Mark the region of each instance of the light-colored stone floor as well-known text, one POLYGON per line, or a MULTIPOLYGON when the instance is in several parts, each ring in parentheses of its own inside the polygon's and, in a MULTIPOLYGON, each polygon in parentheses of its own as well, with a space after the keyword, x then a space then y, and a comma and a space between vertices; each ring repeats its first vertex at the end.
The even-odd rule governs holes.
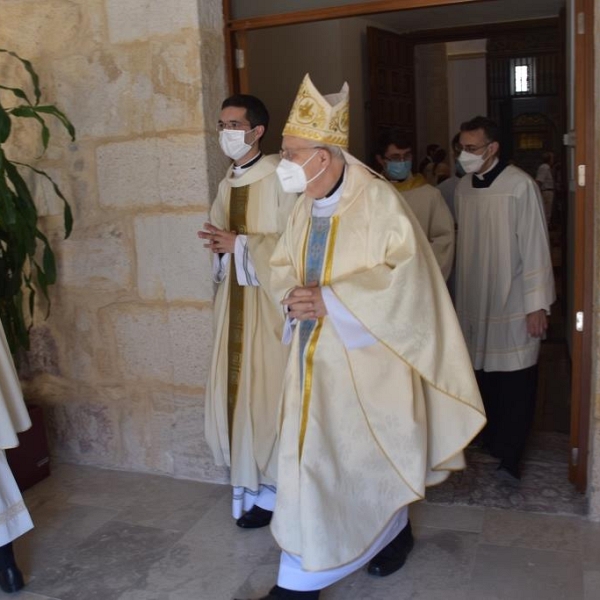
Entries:
MULTIPOLYGON (((228 600, 264 592, 275 582, 279 554, 268 530, 243 531, 236 527, 230 516, 230 491, 224 486, 70 465, 57 465, 51 476, 24 494, 37 528, 15 542, 17 557, 29 583, 23 592, 9 596, 17 600, 228 600)), ((417 541, 404 569, 385 579, 372 578, 362 570, 322 593, 323 600, 594 600, 600 599, 600 525, 576 516, 562 516, 469 506, 444 506, 422 503, 412 506, 411 518, 417 541)))

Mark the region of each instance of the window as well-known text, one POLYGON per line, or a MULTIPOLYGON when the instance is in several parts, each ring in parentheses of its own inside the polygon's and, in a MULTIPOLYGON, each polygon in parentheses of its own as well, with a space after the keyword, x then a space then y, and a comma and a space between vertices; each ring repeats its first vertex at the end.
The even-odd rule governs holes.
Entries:
POLYGON ((515 93, 524 93, 530 91, 529 71, 529 67, 526 65, 519 66, 515 66, 515 93))
POLYGON ((536 93, 535 66, 535 59, 531 57, 527 58, 511 59, 510 63, 511 67, 511 95, 532 95, 536 93))

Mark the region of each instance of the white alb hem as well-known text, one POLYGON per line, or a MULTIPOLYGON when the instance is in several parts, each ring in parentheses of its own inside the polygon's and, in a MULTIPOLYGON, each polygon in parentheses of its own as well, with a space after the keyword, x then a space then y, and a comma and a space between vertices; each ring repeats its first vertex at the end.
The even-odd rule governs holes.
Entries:
POLYGON ((354 572, 366 564, 401 532, 408 523, 408 505, 398 511, 395 516, 367 550, 359 557, 346 565, 322 571, 311 572, 303 570, 301 564, 301 557, 282 551, 281 556, 277 585, 290 590, 301 591, 309 591, 320 590, 333 584, 354 572))

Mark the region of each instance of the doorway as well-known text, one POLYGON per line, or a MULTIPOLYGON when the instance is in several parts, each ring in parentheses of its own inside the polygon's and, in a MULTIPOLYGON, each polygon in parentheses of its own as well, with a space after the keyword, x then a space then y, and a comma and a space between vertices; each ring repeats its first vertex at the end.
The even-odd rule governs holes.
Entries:
MULTIPOLYGON (((238 57, 245 66, 231 74, 232 88, 256 93, 266 100, 272 112, 271 138, 266 140, 266 152, 275 152, 279 147, 279 134, 295 95, 298 84, 305 72, 309 71, 318 88, 329 91, 339 90, 344 80, 349 82, 352 96, 350 123, 366 123, 351 132, 350 151, 363 160, 368 160, 368 153, 370 132, 367 115, 370 109, 368 94, 368 73, 355 68, 357 64, 364 64, 366 49, 364 38, 357 42, 367 25, 389 27, 401 17, 402 22, 414 21, 418 12, 426 11, 427 29, 435 27, 436 19, 442 18, 443 25, 451 24, 452 18, 459 18, 461 23, 468 22, 471 17, 458 16, 458 10, 472 9, 481 18, 482 8, 486 19, 502 4, 506 7, 510 3, 487 0, 460 3, 440 0, 426 3, 433 8, 411 10, 416 6, 423 6, 423 2, 400 0, 396 2, 345 3, 353 6, 315 9, 273 17, 267 15, 241 20, 231 19, 227 30, 236 48, 243 51, 238 57), (272 102, 263 92, 268 89, 274 90, 272 102), (391 11, 395 7, 409 10, 382 13, 382 7, 391 11), (455 4, 467 4, 460 7, 455 4)), ((589 416, 589 389, 590 365, 582 364, 581 360, 585 353, 580 349, 584 339, 573 334, 573 398, 578 406, 571 405, 571 415, 576 414, 571 424, 571 441, 565 449, 571 472, 571 478, 581 492, 585 490, 587 472, 584 455, 575 456, 574 450, 587 448, 587 431, 584 425, 589 416), (577 430, 573 438, 573 429, 577 430)), ((571 239, 576 246, 581 247, 579 261, 583 263, 583 248, 592 241, 590 237, 576 236, 570 231, 571 239)), ((577 284, 573 282, 568 291, 574 298, 571 309, 576 308, 578 294, 582 303, 586 295, 573 289, 577 284)), ((564 1, 542 3, 548 5, 564 6, 564 1)), ((453 29, 459 36, 464 33, 462 25, 453 29)), ((489 22, 481 21, 480 28, 489 26, 489 22)), ((527 5, 539 7, 540 3, 532 2, 527 5)), ((576 216, 570 214, 572 223, 576 216)))

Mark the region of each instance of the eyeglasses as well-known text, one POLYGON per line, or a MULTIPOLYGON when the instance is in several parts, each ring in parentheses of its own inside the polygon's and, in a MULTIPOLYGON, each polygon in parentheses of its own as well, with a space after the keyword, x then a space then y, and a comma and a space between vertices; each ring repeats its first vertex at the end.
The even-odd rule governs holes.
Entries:
POLYGON ((245 123, 238 121, 233 120, 231 121, 218 121, 216 128, 217 131, 220 132, 226 129, 229 130, 245 130, 252 127, 250 123, 245 123))
POLYGON ((490 145, 493 142, 488 142, 480 146, 476 146, 470 145, 462 146, 461 144, 457 144, 455 148, 458 152, 464 151, 468 153, 474 153, 490 145))
POLYGON ((279 154, 280 159, 292 160, 297 152, 311 150, 315 151, 321 148, 321 146, 315 146, 311 147, 305 147, 286 149, 280 149, 279 154))

